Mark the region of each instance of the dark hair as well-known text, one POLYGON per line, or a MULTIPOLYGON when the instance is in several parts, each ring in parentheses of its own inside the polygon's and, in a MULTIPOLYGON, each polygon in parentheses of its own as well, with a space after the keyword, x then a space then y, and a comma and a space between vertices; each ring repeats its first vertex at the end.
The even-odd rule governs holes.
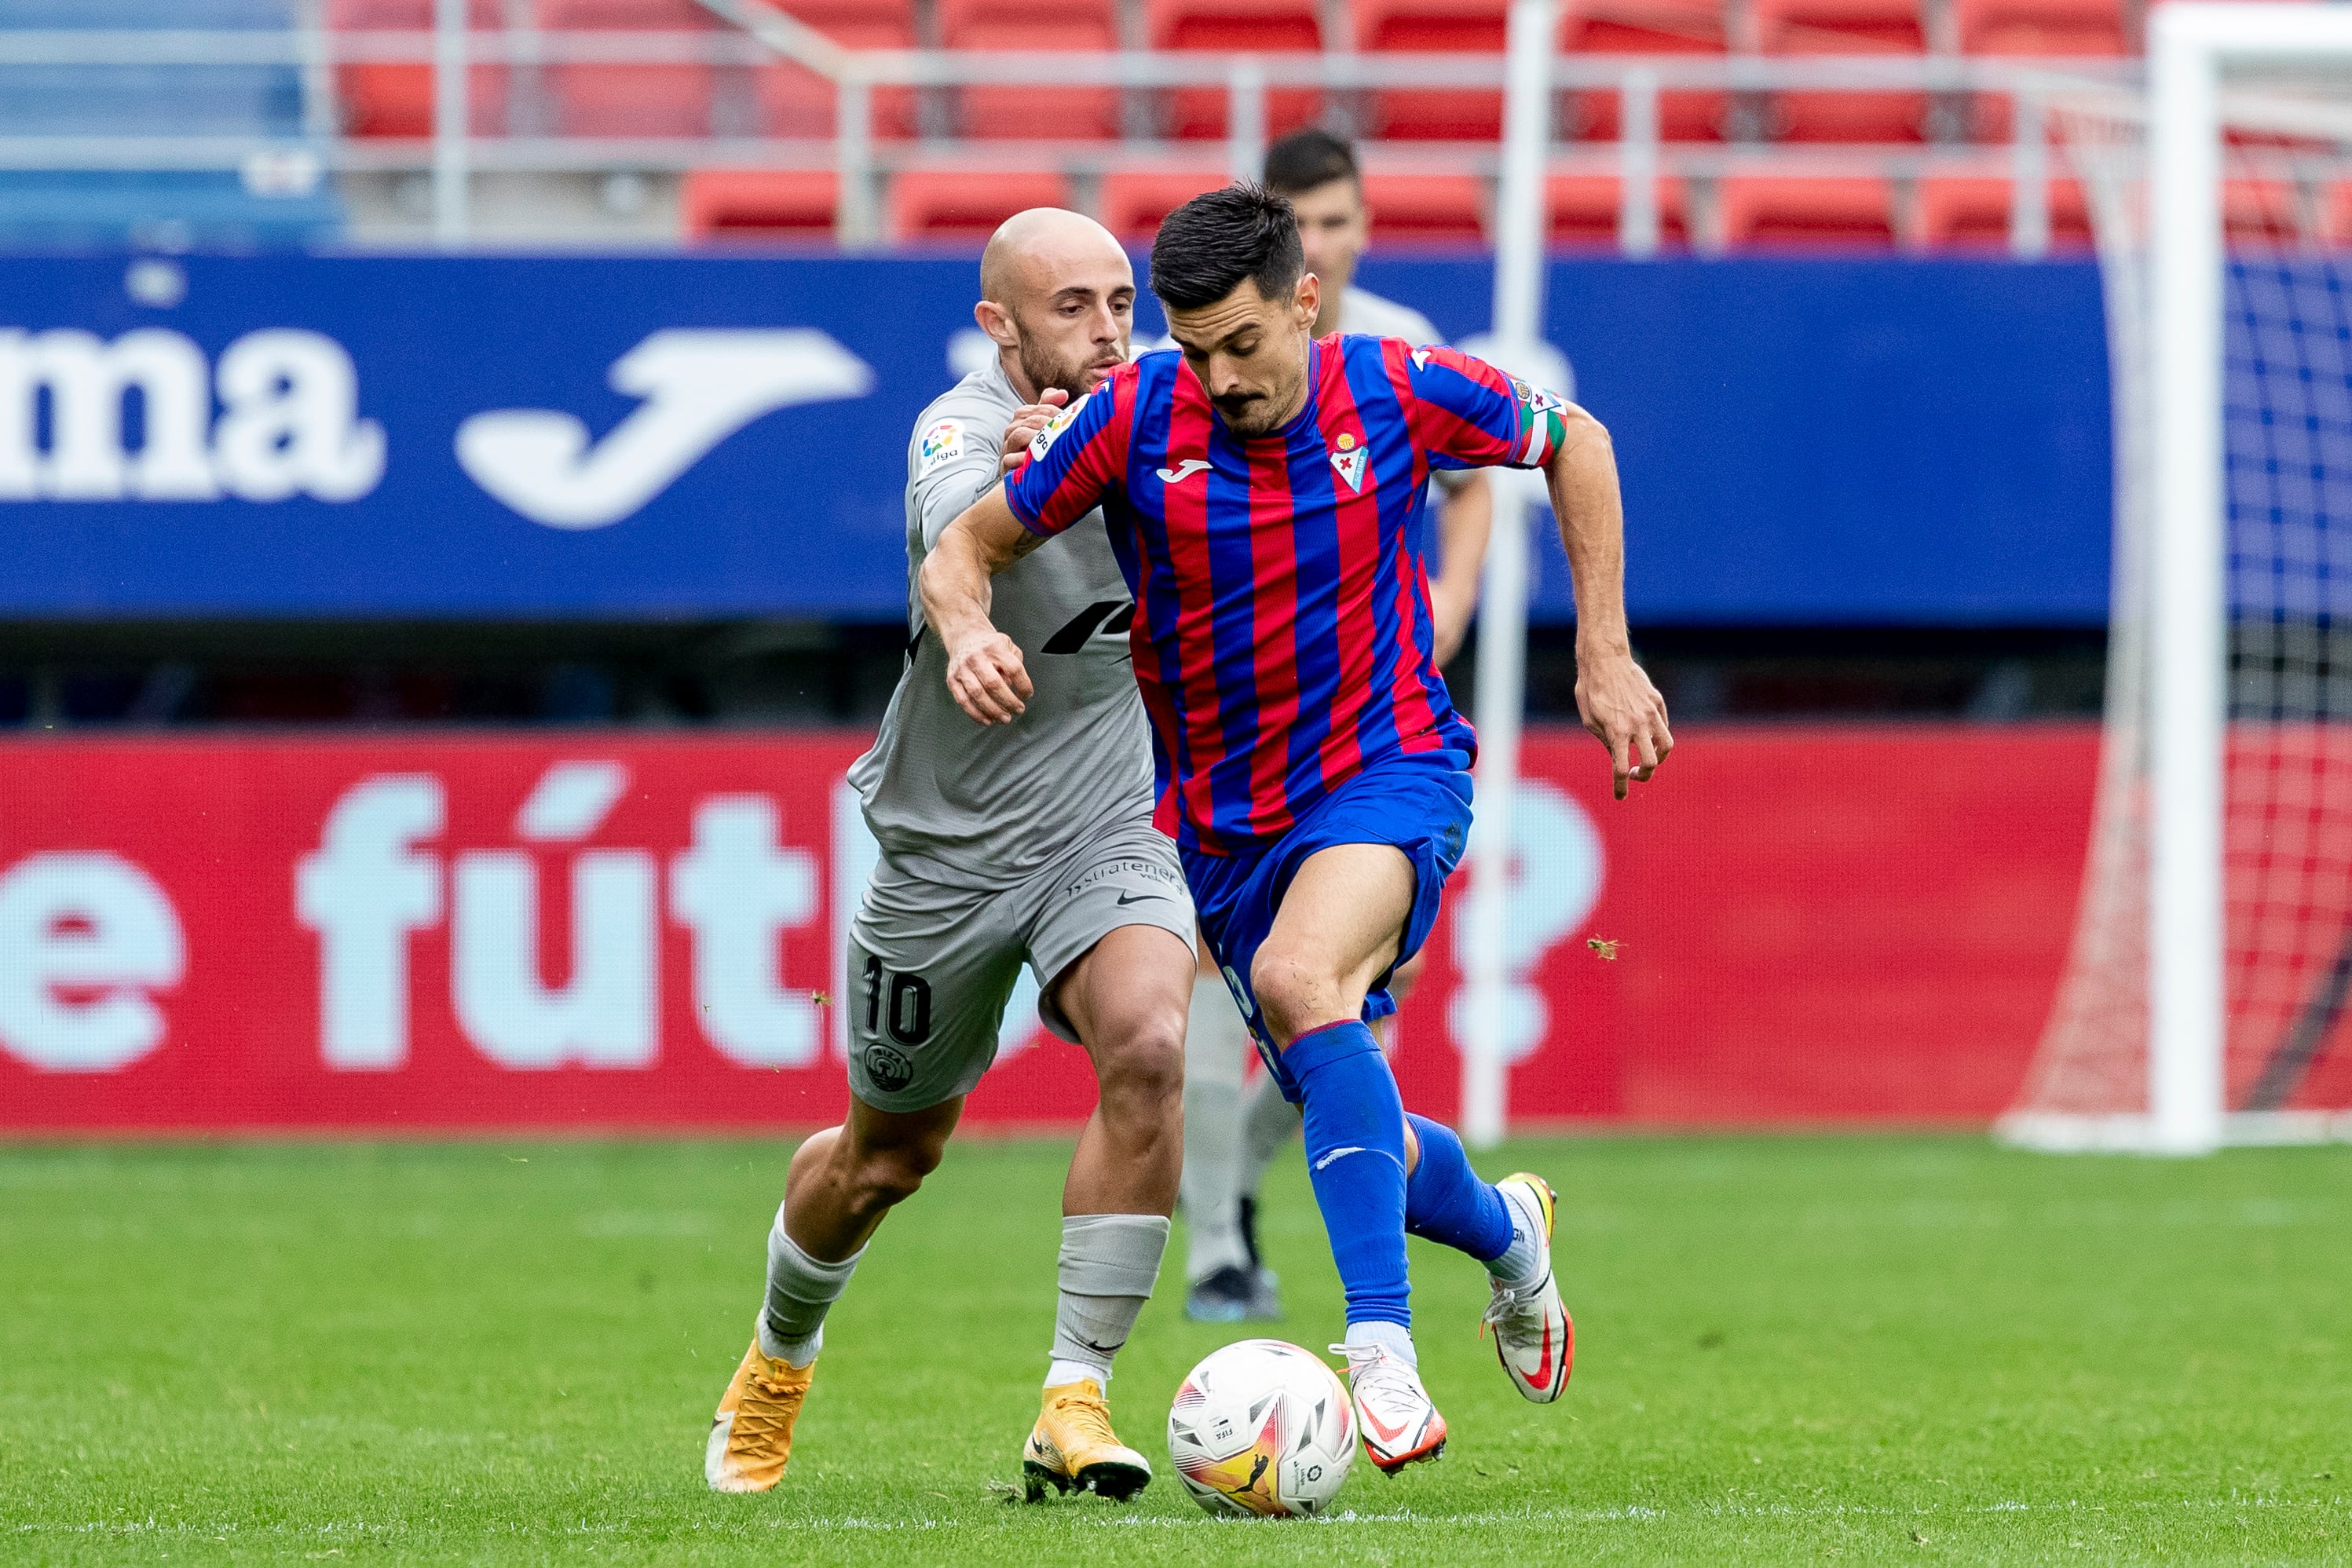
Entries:
POLYGON ((1193 197, 1168 215, 1160 225, 1152 248, 1150 271, 1151 287, 1167 308, 1198 309, 1225 298, 1246 278, 1255 281, 1261 295, 1270 300, 1286 298, 1305 272, 1304 251, 1288 199, 1254 183, 1241 183, 1193 197))
POLYGON ((1292 133, 1273 143, 1266 154, 1264 166, 1264 183, 1268 189, 1286 195, 1299 195, 1341 179, 1360 181, 1360 171, 1351 148, 1346 141, 1318 128, 1307 128, 1292 133))

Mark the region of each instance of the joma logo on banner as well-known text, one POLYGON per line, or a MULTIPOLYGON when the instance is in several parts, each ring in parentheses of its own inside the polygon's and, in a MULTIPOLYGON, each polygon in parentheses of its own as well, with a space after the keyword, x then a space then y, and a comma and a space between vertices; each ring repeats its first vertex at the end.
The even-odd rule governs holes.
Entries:
MULTIPOLYGON (((84 330, 0 329, 0 500, 279 501, 299 494, 331 503, 357 500, 373 491, 384 475, 386 440, 379 422, 359 418, 357 373, 348 350, 324 334, 284 328, 253 331, 229 345, 215 374, 195 341, 171 329, 141 329, 109 341, 84 330), (125 408, 131 392, 140 393, 143 436, 131 446, 125 408), (40 412, 47 393, 47 443, 40 412)), ((651 334, 611 366, 610 385, 640 404, 601 439, 568 411, 499 409, 471 415, 458 426, 454 447, 461 468, 488 494, 525 518, 555 529, 602 528, 636 513, 735 432, 770 413, 796 404, 864 397, 875 384, 872 369, 822 331, 797 329, 667 329, 651 334)))
POLYGON ((215 371, 195 341, 173 330, 141 328, 109 341, 83 330, 0 329, 0 500, 281 501, 299 495, 331 502, 353 501, 373 490, 384 473, 386 438, 380 423, 357 416, 357 376, 350 354, 335 340, 305 329, 270 329, 250 332, 228 345, 215 371), (136 449, 128 444, 124 410, 133 390, 141 396, 142 438, 136 449), (42 392, 47 392, 47 443, 42 443, 42 392))

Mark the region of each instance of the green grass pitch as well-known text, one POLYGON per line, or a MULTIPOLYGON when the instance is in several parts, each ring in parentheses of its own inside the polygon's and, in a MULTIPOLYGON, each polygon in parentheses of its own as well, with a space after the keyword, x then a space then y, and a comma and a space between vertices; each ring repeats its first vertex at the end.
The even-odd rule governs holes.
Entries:
MULTIPOLYGON (((1359 1463, 1335 1518, 1311 1522, 1214 1522, 1162 1474, 1137 1504, 1007 1505, 991 1489, 1014 1477, 1048 1339, 1063 1144, 963 1142, 920 1197, 888 1222, 837 1313, 785 1486, 763 1498, 710 1496, 698 1470, 709 1412, 747 1340, 787 1146, 779 1142, 37 1146, 0 1148, 0 1562, 387 1561, 723 1563, 1552 1563, 1630 1560, 2352 1561, 2352 1149, 2242 1152, 2196 1163, 2025 1156, 1965 1137, 1530 1141, 1481 1164, 1545 1171, 1563 1193, 1559 1254, 1580 1333, 1575 1381, 1554 1407, 1522 1404, 1475 1333, 1484 1283, 1466 1261, 1415 1243, 1416 1312, 1426 1377, 1454 1428, 1444 1458, 1392 1480, 1359 1463)), ((1161 1461, 1166 1400, 1192 1361, 1241 1332, 1186 1323, 1175 1267, 1181 1244, 1118 1369, 1113 1407, 1129 1439, 1161 1461)), ((1297 1161, 1271 1189, 1268 1246, 1293 1314, 1276 1333, 1318 1350, 1339 1331, 1337 1284, 1297 1161)))

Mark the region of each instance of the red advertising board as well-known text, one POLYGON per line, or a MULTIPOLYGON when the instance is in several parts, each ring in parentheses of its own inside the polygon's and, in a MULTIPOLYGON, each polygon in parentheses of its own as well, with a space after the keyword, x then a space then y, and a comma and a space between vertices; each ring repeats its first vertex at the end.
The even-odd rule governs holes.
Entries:
MULTIPOLYGON (((843 931, 875 851, 841 779, 860 736, 672 737, 568 732, 502 738, 20 740, 0 745, 0 1131, 653 1129, 809 1126, 835 1119, 846 1101, 836 1030, 843 931)), ((1574 731, 1529 737, 1510 924, 1513 1114, 1536 1122, 1703 1124, 1985 1120, 2003 1107, 2023 1071, 2066 947, 2087 827, 2097 742, 2093 729, 1692 728, 1657 781, 1614 804, 1599 747, 1574 731)), ((1038 1030, 1025 988, 968 1118, 1002 1126, 1073 1124, 1093 1103, 1084 1056, 1038 1030)), ((1428 972, 1402 1020, 1399 1069, 1410 1104, 1448 1115, 1457 1091, 1458 956, 1450 918, 1433 935, 1428 972)))

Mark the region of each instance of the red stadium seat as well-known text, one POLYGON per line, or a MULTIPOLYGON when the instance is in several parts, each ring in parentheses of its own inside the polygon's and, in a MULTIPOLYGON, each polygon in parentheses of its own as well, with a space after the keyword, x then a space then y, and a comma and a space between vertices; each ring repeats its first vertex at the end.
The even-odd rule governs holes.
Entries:
MULTIPOLYGON (((2008 250, 2014 183, 2001 177, 1946 175, 1923 177, 1917 188, 1920 233, 1929 247, 2008 250)), ((2092 244, 2092 235, 2085 199, 2080 185, 2072 181, 2053 181, 2048 187, 2050 237, 2053 249, 2085 249, 2092 244)))
MULTIPOLYGON (((434 74, 430 65, 386 62, 345 64, 336 69, 338 90, 345 110, 345 132, 355 137, 405 138, 432 135, 435 96, 434 74)), ((434 0, 331 0, 326 14, 327 27, 337 32, 429 31, 434 24, 434 0)), ((467 77, 469 129, 477 134, 501 134, 507 127, 507 68, 485 65, 470 68, 467 77)), ((497 0, 468 0, 468 29, 477 34, 499 30, 505 25, 497 0)))
POLYGON ((1723 177, 1717 187, 1718 216, 1726 246, 1738 248, 1795 249, 1892 249, 1895 240, 1891 180, 1871 177, 1826 178, 1765 174, 1740 174, 1723 177))
MULTIPOLYGON (((1357 49, 1365 52, 1503 54, 1508 0, 1353 0, 1352 18, 1357 49)), ((1391 140, 1499 140, 1503 105, 1500 92, 1466 89, 1383 90, 1371 94, 1370 110, 1374 136, 1391 140)))
MULTIPOLYGON (((1962 53, 1974 56, 2028 57, 2119 57, 2130 53, 2120 0, 1957 0, 1956 15, 1962 53)), ((1984 143, 2008 141, 2013 138, 2013 104, 2006 94, 1982 93, 1975 96, 1970 113, 1970 135, 1984 143)))
MULTIPOLYGON (((1762 50, 1775 56, 1918 56, 1926 44, 1918 0, 1755 0, 1762 50)), ((1775 130, 1781 140, 1802 142, 1906 142, 1924 139, 1927 96, 1918 92, 1851 92, 1796 90, 1775 95, 1775 130)))
MULTIPOLYGON (((646 136, 691 137, 709 134, 713 71, 708 64, 572 64, 551 67, 547 73, 562 132, 578 135, 625 137, 646 136)), ((538 26, 551 32, 705 32, 716 29, 716 19, 693 0, 535 0, 538 26)))
POLYGON ((2119 57, 2129 53, 2122 0, 1955 0, 1960 51, 1966 55, 2037 57, 2119 57))
MULTIPOLYGON (((912 49, 919 43, 911 0, 791 0, 778 7, 845 47, 858 49, 912 49)), ((764 129, 769 135, 824 140, 835 136, 837 127, 835 92, 829 81, 795 65, 779 63, 757 68, 754 85, 764 129)), ((868 99, 874 136, 884 139, 913 138, 917 130, 917 95, 912 88, 887 87, 871 89, 868 99)))
MULTIPOLYGON (((1117 20, 1108 0, 942 0, 938 16, 942 46, 954 49, 1036 52, 1109 52, 1118 47, 1117 20)), ((1045 141, 1115 139, 1120 132, 1118 89, 1107 85, 1059 89, 1041 83, 998 87, 968 86, 959 93, 961 133, 971 138, 1045 141)))
POLYGON ((795 239, 830 239, 835 231, 839 188, 838 173, 831 170, 705 170, 688 172, 681 186, 681 227, 688 241, 795 239))
MULTIPOLYGON (((1150 46, 1160 50, 1222 55, 1318 52, 1324 47, 1320 15, 1316 0, 1147 0, 1150 46)), ((1176 89, 1170 93, 1170 134, 1183 139, 1226 137, 1228 93, 1222 88, 1176 89)), ((1266 95, 1267 130, 1274 137, 1312 122, 1321 111, 1320 95, 1313 89, 1270 90, 1266 95)))
POLYGON ((1061 172, 1046 171, 1007 172, 989 164, 967 163, 920 166, 901 171, 891 180, 887 206, 890 237, 900 242, 939 242, 978 245, 1013 213, 1035 206, 1070 206, 1069 183, 1061 172))
MULTIPOLYGON (((1614 175, 1552 174, 1547 181, 1549 244, 1584 248, 1617 248, 1620 243, 1621 181, 1614 175)), ((1661 240, 1668 246, 1687 246, 1684 190, 1679 180, 1666 179, 1659 181, 1658 198, 1661 240)))
POLYGON ((1149 245, 1167 214, 1193 196, 1229 183, 1227 173, 1205 170, 1134 170, 1105 173, 1099 186, 1098 216, 1105 226, 1125 242, 1149 245))
MULTIPOLYGON (((1588 56, 1722 55, 1727 52, 1723 7, 1715 0, 1564 0, 1559 37, 1561 52, 1588 56)), ((1670 141, 1710 141, 1723 138, 1728 113, 1728 95, 1711 91, 1669 91, 1659 94, 1660 134, 1670 141)), ((1570 93, 1562 119, 1563 131, 1578 141, 1611 141, 1620 136, 1620 95, 1612 89, 1570 93)))
POLYGON ((1370 212, 1373 243, 1385 249, 1402 245, 1483 245, 1490 200, 1484 181, 1472 174, 1367 172, 1362 175, 1363 196, 1370 212))

